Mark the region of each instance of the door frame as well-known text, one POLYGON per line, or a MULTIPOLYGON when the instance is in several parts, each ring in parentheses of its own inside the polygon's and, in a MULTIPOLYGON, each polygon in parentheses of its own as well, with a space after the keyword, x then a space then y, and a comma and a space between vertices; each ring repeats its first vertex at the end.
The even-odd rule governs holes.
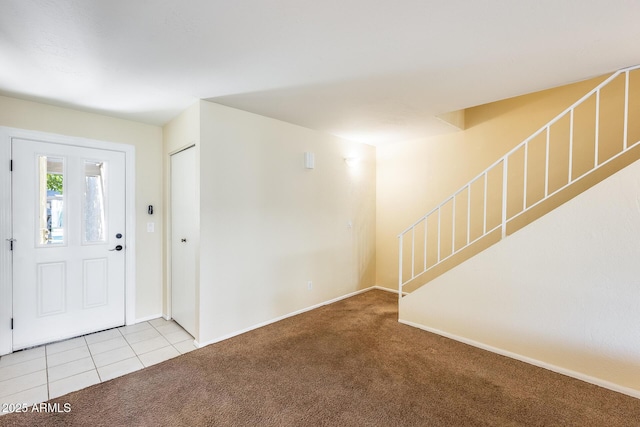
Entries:
MULTIPOLYGON (((165 229, 166 241, 165 252, 166 256, 165 261, 166 280, 165 297, 166 305, 164 318, 168 320, 172 318, 172 292, 173 288, 172 277, 172 223, 173 219, 171 214, 172 208, 172 200, 171 187, 172 179, 171 156, 186 150, 191 149, 195 150, 196 159, 200 158, 199 157, 199 144, 193 141, 188 143, 168 152, 165 161, 165 167, 168 172, 165 176, 165 195, 167 202, 165 205, 165 229)), ((199 255, 200 248, 199 237, 195 243, 196 263, 196 307, 194 307, 196 319, 196 332, 195 341, 197 346, 199 330, 199 255)), ((199 163, 196 161, 196 176, 199 176, 199 163)), ((199 181, 197 184, 197 194, 200 193, 199 181)), ((197 208, 199 212, 199 200, 196 200, 197 208)), ((197 226, 199 229, 199 220, 197 226)))
MULTIPOLYGON (((193 149, 196 160, 196 164, 192 165, 196 168, 196 177, 199 177, 199 168, 197 164, 197 160, 199 155, 197 144, 193 143, 171 151, 168 156, 168 171, 169 169, 167 189, 168 190, 167 217, 167 299, 167 305, 166 310, 167 316, 167 320, 173 319, 173 225, 173 193, 172 195, 174 173, 172 160, 173 156, 188 150, 193 149)), ((196 268, 195 275, 195 300, 198 301, 199 297, 199 238, 194 238, 192 243, 195 247, 196 258, 195 263, 196 268)), ((194 307, 194 316, 195 318, 194 331, 188 332, 194 334, 195 342, 198 342, 199 320, 199 310, 196 303, 194 307)), ((199 206, 199 201, 194 199, 194 204, 199 206)), ((197 193, 199 194, 199 184, 196 184, 197 193)), ((199 229, 199 221, 197 226, 199 229)))
POLYGON ((11 150, 11 143, 13 138, 27 139, 60 144, 122 152, 125 154, 125 225, 126 229, 125 274, 125 324, 129 325, 135 323, 136 267, 136 256, 135 175, 135 147, 131 145, 49 133, 0 126, 0 285, 0 355, 8 354, 13 351, 13 339, 11 325, 11 320, 13 316, 13 307, 12 258, 8 239, 12 238, 11 174, 10 170, 11 150))

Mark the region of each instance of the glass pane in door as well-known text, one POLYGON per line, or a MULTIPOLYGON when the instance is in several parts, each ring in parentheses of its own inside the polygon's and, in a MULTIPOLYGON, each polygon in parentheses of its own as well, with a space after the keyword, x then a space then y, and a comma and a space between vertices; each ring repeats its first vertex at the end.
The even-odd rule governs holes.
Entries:
POLYGON ((37 242, 39 246, 57 245, 64 244, 64 159, 59 157, 51 157, 44 155, 39 155, 38 160, 39 180, 38 205, 39 209, 38 216, 38 225, 37 242))
POLYGON ((101 243, 105 242, 106 231, 105 228, 105 195, 104 190, 105 162, 85 161, 84 166, 85 192, 84 190, 83 217, 84 224, 83 231, 83 243, 101 243))

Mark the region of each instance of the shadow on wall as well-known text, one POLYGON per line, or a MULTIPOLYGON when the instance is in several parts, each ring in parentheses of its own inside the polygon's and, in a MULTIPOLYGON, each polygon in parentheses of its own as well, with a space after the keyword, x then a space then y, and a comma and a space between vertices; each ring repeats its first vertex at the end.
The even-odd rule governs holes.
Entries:
MULTIPOLYGON (((587 190, 615 173, 625 168, 640 159, 640 144, 631 149, 623 155, 615 159, 599 169, 577 181, 566 189, 545 200, 541 203, 523 214, 508 221, 507 226, 507 236, 516 232, 587 190)), ((431 270, 404 285, 403 291, 410 293, 449 270, 476 255, 501 240, 501 230, 499 229, 481 238, 474 244, 467 247, 449 258, 431 270)), ((403 242, 403 277, 411 277, 411 240, 406 238, 403 242)), ((417 245, 415 255, 417 272, 423 269, 423 250, 417 245)), ((435 263, 436 250, 433 246, 429 248, 428 266, 435 263)), ((442 257, 448 257, 451 252, 451 245, 443 244, 442 257)), ((450 229, 450 224, 445 221, 442 225, 445 236, 450 229)), ((430 227, 428 232, 433 232, 434 227, 430 227)))
MULTIPOLYGON (((504 322, 492 323, 476 318, 465 320, 475 322, 477 335, 469 338, 484 346, 490 346, 498 350, 498 354, 508 352, 526 359, 537 365, 546 368, 550 365, 554 367, 568 370, 593 378, 604 379, 609 382, 633 389, 638 387, 636 378, 640 378, 640 364, 634 349, 630 346, 625 346, 625 342, 616 341, 615 333, 607 333, 608 342, 603 342, 599 338, 597 342, 579 341, 573 341, 563 332, 556 333, 552 331, 537 332, 533 330, 527 331, 504 322)), ((455 323, 465 319, 457 318, 447 319, 441 316, 437 321, 450 322, 446 333, 455 334, 455 323)), ((595 331, 593 335, 602 337, 601 331, 595 331)), ((558 325, 558 330, 562 330, 564 325, 558 325)), ((602 325, 602 330, 608 328, 602 325)), ((552 316, 553 312, 547 313, 552 316)))
MULTIPOLYGON (((635 147, 627 152, 622 151, 640 139, 640 120, 635 119, 640 113, 640 70, 629 71, 628 123, 625 118, 625 73, 619 75, 590 95, 591 87, 578 97, 582 102, 570 112, 555 120, 548 128, 508 155, 508 170, 503 161, 494 165, 484 178, 483 174, 470 184, 470 189, 465 187, 430 214, 426 221, 421 220, 414 229, 404 235, 410 242, 403 241, 403 280, 413 277, 413 271, 421 273, 424 264, 430 267, 451 255, 454 247, 458 250, 502 224, 503 193, 507 195, 506 210, 507 235, 511 234, 556 208, 639 158, 640 148, 635 147), (417 246, 411 259, 414 238, 417 246), (503 173, 507 178, 503 188, 503 173), (547 194, 552 194, 559 191, 544 201, 547 194)), ((477 108, 494 112, 501 130, 522 132, 524 107, 532 110, 537 122, 542 111, 546 113, 549 108, 535 108, 538 103, 558 106, 566 92, 593 82, 589 81, 563 88, 477 108), (520 116, 512 130, 507 115, 520 116), (505 116, 499 115, 506 110, 505 116)), ((415 280, 407 290, 414 289, 481 251, 490 239, 482 237, 478 248, 465 250, 449 259, 443 264, 421 276, 423 280, 415 280)), ((497 133, 497 129, 482 129, 488 135, 497 133)), ((486 121, 481 127, 493 127, 486 121)), ((502 133, 499 139, 504 140, 502 133)))
POLYGON ((511 115, 518 115, 522 109, 530 113, 533 112, 532 123, 534 129, 517 139, 524 139, 545 123, 548 119, 560 113, 563 109, 568 107, 607 78, 607 75, 568 85, 523 95, 473 107, 467 108, 465 112, 465 129, 471 129, 478 126, 489 123, 499 118, 507 118, 511 115), (563 100, 564 106, 558 104, 557 99, 563 100), (541 121, 537 120, 538 116, 544 119, 541 121), (522 102, 526 99, 526 103, 522 102))

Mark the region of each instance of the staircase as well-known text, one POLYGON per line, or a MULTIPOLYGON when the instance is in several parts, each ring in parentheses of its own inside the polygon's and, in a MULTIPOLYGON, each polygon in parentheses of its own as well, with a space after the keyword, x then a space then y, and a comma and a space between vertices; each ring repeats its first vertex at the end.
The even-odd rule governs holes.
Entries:
POLYGON ((640 95, 640 65, 617 71, 572 105, 519 144, 399 234, 399 292, 400 298, 451 268, 503 239, 634 161, 640 158, 640 123, 635 114, 640 95))

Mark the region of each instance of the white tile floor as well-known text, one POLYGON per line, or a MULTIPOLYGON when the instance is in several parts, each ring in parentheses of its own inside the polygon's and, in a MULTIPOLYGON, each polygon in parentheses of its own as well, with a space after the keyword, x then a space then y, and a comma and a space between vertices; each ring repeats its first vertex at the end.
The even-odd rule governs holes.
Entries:
POLYGON ((121 376, 188 352, 195 349, 193 337, 174 322, 160 318, 149 321, 113 329, 17 352, 0 357, 0 416, 7 404, 31 404, 43 402, 83 388, 121 376))

